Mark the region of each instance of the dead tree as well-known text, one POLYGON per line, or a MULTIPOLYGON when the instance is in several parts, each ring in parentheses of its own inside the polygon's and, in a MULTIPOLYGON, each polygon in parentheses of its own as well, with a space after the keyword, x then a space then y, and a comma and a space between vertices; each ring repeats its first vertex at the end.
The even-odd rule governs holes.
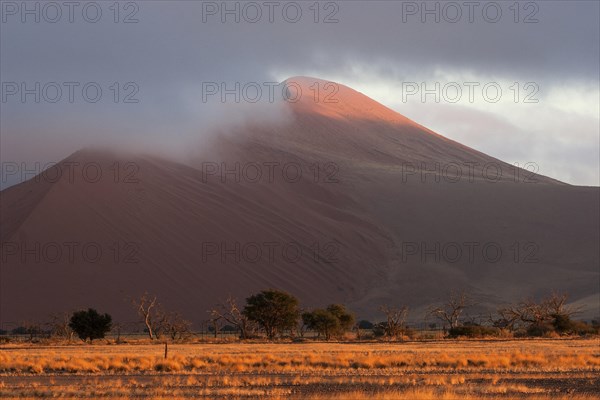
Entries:
POLYGON ((385 335, 391 338, 401 337, 404 332, 405 328, 406 320, 408 316, 408 312, 409 310, 407 306, 400 307, 391 307, 386 305, 380 306, 380 311, 385 315, 386 319, 384 330, 385 331, 385 335))
POLYGON ((133 301, 133 304, 137 310, 142 321, 145 325, 150 339, 160 339, 163 334, 169 336, 173 340, 182 338, 191 333, 191 322, 183 318, 179 313, 166 311, 157 300, 157 296, 150 295, 146 292, 138 299, 133 301))
POLYGON ((235 327, 239 330, 241 339, 247 339, 251 334, 254 328, 253 323, 244 315, 237 303, 237 300, 230 295, 225 302, 216 306, 216 307, 208 311, 211 317, 211 321, 215 330, 215 336, 217 329, 217 321, 222 320, 235 327))
POLYGON ((557 320, 562 318, 568 320, 580 310, 567 306, 568 295, 554 292, 550 296, 538 302, 530 298, 513 305, 505 306, 497 311, 499 318, 494 320, 494 326, 508 329, 512 331, 522 326, 526 327, 546 324, 550 324, 557 320))
POLYGON ((157 326, 156 325, 160 317, 159 306, 156 296, 151 296, 146 292, 138 299, 133 301, 133 304, 136 308, 140 317, 144 323, 146 327, 150 339, 154 339, 157 326))
POLYGON ((56 314, 52 314, 50 318, 50 322, 48 323, 51 335, 54 336, 67 338, 70 342, 72 339, 74 334, 73 330, 69 327, 71 315, 70 313, 58 313, 56 314))
POLYGON ((191 333, 191 322, 183 318, 179 313, 175 312, 169 313, 162 313, 158 331, 166 333, 172 340, 179 339, 183 339, 191 333))
POLYGON ((506 329, 512 332, 517 328, 521 319, 521 310, 516 306, 510 306, 510 305, 497 309, 497 316, 490 315, 488 318, 488 322, 494 327, 502 329, 506 329))
POLYGON ((445 324, 447 323, 451 329, 459 326, 460 322, 460 318, 465 309, 475 304, 474 303, 464 290, 459 292, 451 292, 448 300, 441 305, 430 308, 428 314, 440 320, 445 324))
POLYGON ((567 306, 568 295, 563 293, 553 292, 545 301, 547 310, 554 319, 558 317, 565 317, 571 319, 574 315, 578 314, 581 310, 580 308, 576 307, 567 306))

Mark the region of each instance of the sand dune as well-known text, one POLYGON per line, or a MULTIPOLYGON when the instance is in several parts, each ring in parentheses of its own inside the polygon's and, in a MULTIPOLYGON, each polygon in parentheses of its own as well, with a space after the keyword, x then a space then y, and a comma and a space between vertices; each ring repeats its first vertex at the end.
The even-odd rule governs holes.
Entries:
POLYGON ((146 291, 157 293, 165 306, 176 310, 197 323, 207 318, 206 309, 231 294, 242 298, 254 291, 273 286, 294 292, 307 307, 344 301, 363 318, 377 318, 377 307, 383 303, 409 304, 416 313, 454 287, 467 289, 479 299, 482 308, 553 290, 569 291, 573 300, 585 304, 585 316, 598 316, 599 242, 600 193, 598 188, 576 187, 519 169, 439 135, 347 87, 336 85, 314 95, 313 84, 325 89, 326 82, 300 76, 286 81, 291 89, 302 88, 300 101, 286 103, 292 117, 286 123, 275 125, 254 123, 215 139, 210 150, 180 164, 153 156, 86 149, 71 155, 55 167, 64 170, 76 164, 74 177, 65 173, 53 182, 42 176, 4 190, 0 196, 2 251, 0 323, 46 318, 50 313, 92 306, 125 321, 136 320, 128 301, 146 291), (496 262, 494 250, 502 251, 496 262), (91 172, 101 170, 100 179, 91 172))

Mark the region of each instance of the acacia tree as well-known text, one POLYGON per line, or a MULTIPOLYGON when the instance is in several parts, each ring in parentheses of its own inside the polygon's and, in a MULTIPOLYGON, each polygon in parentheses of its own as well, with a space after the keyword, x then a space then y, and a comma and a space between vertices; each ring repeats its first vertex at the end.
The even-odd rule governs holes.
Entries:
POLYGON ((330 339, 332 333, 339 330, 339 320, 331 313, 324 309, 315 309, 311 311, 302 313, 302 318, 303 324, 309 329, 318 332, 319 336, 323 335, 327 341, 330 339))
POLYGON ((346 309, 344 305, 338 304, 332 304, 327 307, 327 311, 334 315, 339 322, 339 326, 342 333, 347 331, 351 329, 354 324, 355 318, 354 314, 346 309))
POLYGON ((380 311, 385 315, 386 319, 384 323, 384 332, 386 336, 392 338, 401 337, 402 333, 404 333, 409 310, 407 306, 397 307, 384 305, 380 307, 380 311))
POLYGON ((457 292, 451 292, 447 301, 442 304, 429 309, 428 314, 433 316, 445 323, 449 324, 451 329, 458 327, 460 323, 460 318, 465 309, 475 304, 465 291, 461 291, 457 292))
POLYGON ((254 329, 254 325, 238 306, 237 301, 233 296, 229 296, 225 302, 216 306, 212 310, 208 310, 211 316, 211 321, 217 319, 217 320, 222 319, 239 330, 241 339, 247 339, 251 334, 254 329))
POLYGON ((260 292, 247 298, 245 307, 242 314, 250 320, 257 323, 265 332, 270 341, 278 334, 282 334, 285 330, 292 329, 296 326, 299 316, 298 300, 287 292, 271 289, 260 292))
POLYGON ((89 308, 87 311, 83 310, 74 313, 70 320, 69 326, 78 336, 81 340, 85 341, 89 338, 91 343, 95 339, 103 338, 108 331, 110 331, 112 324, 112 317, 108 314, 101 315, 94 309, 89 308))
POLYGON ((345 332, 351 328, 354 323, 354 315, 346 310, 345 306, 338 304, 333 304, 324 309, 315 309, 310 312, 306 312, 302 314, 302 321, 307 328, 318 332, 319 336, 324 335, 326 340, 329 340, 333 336, 342 336, 345 332))

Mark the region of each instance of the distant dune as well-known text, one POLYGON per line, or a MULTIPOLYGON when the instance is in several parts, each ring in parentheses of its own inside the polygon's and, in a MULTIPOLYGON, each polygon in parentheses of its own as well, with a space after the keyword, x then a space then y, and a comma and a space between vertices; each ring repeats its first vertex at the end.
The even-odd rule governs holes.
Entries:
POLYGON ((362 318, 378 318, 377 307, 384 303, 410 305, 414 319, 421 320, 423 308, 441 298, 451 289, 466 289, 478 300, 480 312, 500 304, 557 290, 569 292, 571 300, 584 307, 584 317, 599 316, 600 192, 598 187, 575 187, 513 166, 437 134, 352 89, 302 76, 286 80, 290 92, 300 88, 303 96, 287 103, 291 117, 282 124, 253 123, 217 138, 194 160, 182 164, 147 155, 84 149, 66 158, 49 172, 0 192, 2 259, 0 282, 0 323, 7 324, 47 318, 50 313, 92 306, 125 322, 137 319, 129 301, 145 291, 156 293, 165 306, 198 323, 207 318, 206 310, 231 294, 241 299, 256 291, 270 287, 287 290, 298 296, 306 307, 343 301, 362 318), (320 89, 317 94, 310 88, 317 83, 320 89))

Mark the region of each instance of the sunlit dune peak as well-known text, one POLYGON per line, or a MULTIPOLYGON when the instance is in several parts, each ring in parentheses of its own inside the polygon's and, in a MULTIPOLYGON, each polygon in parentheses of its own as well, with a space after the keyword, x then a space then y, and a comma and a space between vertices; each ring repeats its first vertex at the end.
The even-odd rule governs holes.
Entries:
POLYGON ((393 110, 363 94, 345 85, 335 82, 307 76, 296 76, 287 79, 283 82, 284 88, 284 100, 291 105, 295 111, 305 113, 314 113, 334 118, 379 120, 383 120, 405 124, 414 124, 414 122, 393 110))

